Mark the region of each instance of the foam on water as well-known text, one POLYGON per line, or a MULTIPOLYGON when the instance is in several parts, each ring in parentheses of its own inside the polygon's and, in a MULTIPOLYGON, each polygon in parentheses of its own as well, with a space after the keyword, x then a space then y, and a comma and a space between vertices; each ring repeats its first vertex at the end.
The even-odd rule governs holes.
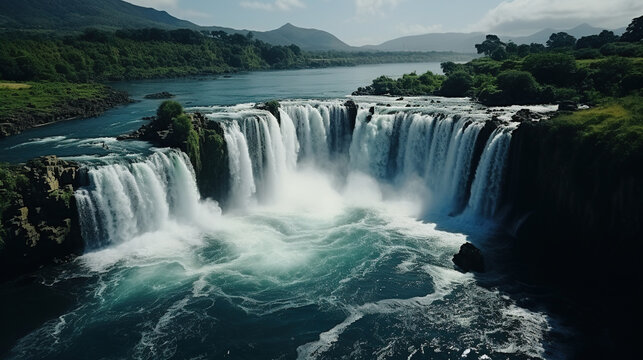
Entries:
POLYGON ((551 320, 546 314, 529 311, 497 291, 478 286, 473 275, 456 272, 450 258, 476 229, 470 227, 461 232, 440 230, 437 224, 420 221, 428 203, 444 214, 465 208, 465 216, 493 217, 498 206, 497 177, 503 174, 503 155, 511 135, 512 126, 501 126, 488 139, 478 140, 486 114, 461 98, 437 105, 410 98, 389 108, 379 106, 373 114, 360 109, 353 135, 342 101, 284 101, 279 119, 250 105, 201 108, 212 121, 222 122, 228 148, 232 185, 230 201, 234 210, 222 216, 217 204, 200 198, 193 171, 185 155, 174 151, 159 151, 148 157, 113 161, 108 165, 89 165, 90 186, 76 193, 89 251, 72 264, 70 273, 53 281, 58 286, 83 279, 87 283, 76 307, 19 341, 9 358, 66 357, 80 344, 91 343, 95 357, 150 358, 224 358, 336 358, 344 355, 356 358, 413 358, 418 355, 457 358, 467 351, 467 358, 487 356, 543 357, 551 320), (482 141, 478 168, 473 169, 475 147, 482 141), (406 104, 423 104, 421 108, 406 108, 406 104), (91 336, 101 332, 100 342, 91 336))

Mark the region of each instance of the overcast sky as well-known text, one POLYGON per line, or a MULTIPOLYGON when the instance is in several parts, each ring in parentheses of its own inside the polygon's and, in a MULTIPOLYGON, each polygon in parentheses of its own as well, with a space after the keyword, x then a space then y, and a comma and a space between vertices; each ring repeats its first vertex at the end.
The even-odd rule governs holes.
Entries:
POLYGON ((583 23, 610 29, 625 27, 633 18, 643 15, 643 0, 435 0, 126 0, 132 3, 167 11, 174 16, 202 25, 213 25, 262 31, 275 29, 289 22, 299 27, 315 28, 331 32, 350 45, 377 44, 397 37, 432 32, 461 32, 480 31, 508 35, 527 35, 546 28, 567 29, 583 23))

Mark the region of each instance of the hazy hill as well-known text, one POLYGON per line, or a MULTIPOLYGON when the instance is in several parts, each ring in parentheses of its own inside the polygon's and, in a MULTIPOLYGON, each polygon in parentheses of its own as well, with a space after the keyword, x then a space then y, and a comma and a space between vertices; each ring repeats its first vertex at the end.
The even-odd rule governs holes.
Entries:
POLYGON ((474 45, 484 40, 484 33, 430 33, 430 34, 407 36, 391 40, 375 46, 365 46, 361 49, 367 50, 384 51, 450 51, 468 53, 475 52, 474 45))
MULTIPOLYGON (((450 51, 470 53, 475 51, 475 44, 481 43, 485 37, 485 33, 432 33, 428 34, 402 37, 385 42, 379 45, 361 47, 365 49, 379 51, 450 51)), ((593 27, 587 24, 583 24, 568 30, 545 29, 531 35, 519 37, 505 36, 498 34, 503 41, 512 41, 518 44, 546 43, 552 33, 563 31, 578 38, 583 36, 594 35, 599 33, 604 29, 593 27)), ((622 34, 626 28, 612 30, 618 35, 622 34)))
POLYGON ((263 32, 253 32, 256 38, 265 42, 276 45, 287 45, 294 44, 305 50, 325 50, 350 51, 355 49, 328 32, 322 30, 301 28, 289 23, 279 28, 271 31, 263 32))
POLYGON ((94 27, 107 29, 155 27, 164 28, 198 28, 198 26, 188 21, 177 19, 166 12, 134 5, 121 0, 0 0, 0 28, 10 29, 81 30, 87 27, 94 27))

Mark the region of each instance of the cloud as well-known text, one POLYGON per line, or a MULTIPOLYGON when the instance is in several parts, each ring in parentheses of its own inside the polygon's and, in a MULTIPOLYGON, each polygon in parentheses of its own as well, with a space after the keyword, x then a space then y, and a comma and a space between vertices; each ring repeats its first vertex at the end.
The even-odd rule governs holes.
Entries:
POLYGON ((569 28, 585 22, 591 25, 612 28, 627 26, 634 17, 639 16, 643 13, 643 3, 639 0, 613 0, 609 1, 585 0, 511 0, 503 2, 485 14, 482 20, 472 26, 470 30, 476 30, 512 34, 523 33, 540 30, 547 27, 561 29, 569 28))
POLYGON ((127 0, 127 2, 137 5, 145 7, 149 7, 157 9, 167 7, 176 7, 178 3, 178 0, 127 0))
POLYGON ((272 11, 276 10, 281 11, 289 11, 295 8, 304 8, 307 6, 300 0, 276 0, 273 2, 251 1, 242 1, 240 4, 241 7, 248 9, 259 10, 272 11))
POLYGON ((394 8, 404 0, 355 0, 355 4, 357 15, 382 15, 387 10, 394 8))

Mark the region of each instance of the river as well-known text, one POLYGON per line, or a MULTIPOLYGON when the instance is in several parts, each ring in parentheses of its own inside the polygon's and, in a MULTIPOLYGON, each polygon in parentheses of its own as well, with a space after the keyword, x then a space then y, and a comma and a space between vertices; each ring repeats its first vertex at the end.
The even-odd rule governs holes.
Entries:
MULTIPOLYGON (((16 311, 6 323, 30 323, 9 350, 8 359, 80 359, 89 358, 184 359, 228 358, 233 359, 501 359, 566 358, 569 333, 556 317, 534 299, 547 298, 547 291, 525 285, 509 274, 502 256, 489 256, 485 274, 461 273, 450 259, 467 240, 481 246, 484 251, 502 253, 504 237, 495 226, 502 213, 502 182, 513 125, 506 121, 487 134, 483 130, 491 116, 486 109, 466 99, 412 98, 401 100, 361 97, 354 132, 349 125, 344 95, 382 74, 397 76, 410 71, 437 70, 437 64, 394 64, 362 67, 238 74, 229 78, 164 80, 113 84, 140 99, 146 94, 161 91, 175 92, 177 100, 224 126, 232 182, 228 205, 223 211, 214 201, 200 197, 189 159, 178 151, 151 149, 145 142, 117 142, 113 136, 135 129, 145 122, 139 118, 153 114, 160 100, 147 100, 112 110, 94 119, 64 122, 33 130, 1 142, 3 161, 18 161, 52 152, 87 164, 91 185, 76 192, 87 252, 69 264, 46 268, 27 278, 0 286, 1 295, 20 309, 20 296, 31 295, 29 306, 49 308, 45 311, 16 311), (271 114, 253 109, 249 103, 284 98, 279 122, 271 114)), ((496 109, 497 118, 507 120, 517 108, 496 109)), ((549 107, 531 107, 535 111, 547 111, 549 107)))

